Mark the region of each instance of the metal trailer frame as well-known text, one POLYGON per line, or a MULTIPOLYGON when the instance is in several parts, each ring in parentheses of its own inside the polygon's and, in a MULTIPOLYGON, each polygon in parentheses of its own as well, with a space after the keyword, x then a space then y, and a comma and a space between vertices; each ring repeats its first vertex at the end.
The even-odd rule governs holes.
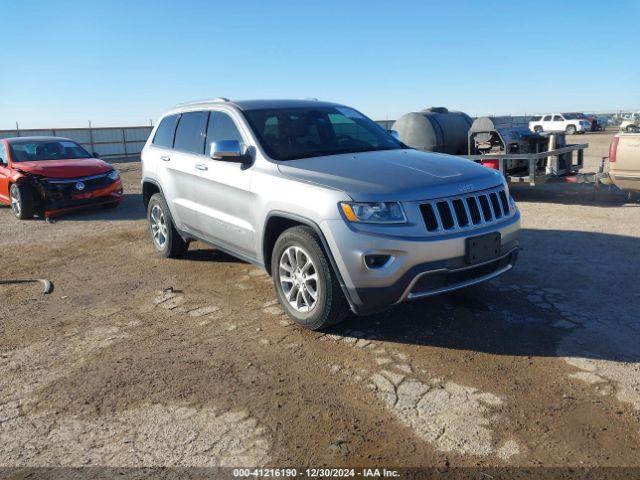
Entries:
POLYGON ((460 155, 462 157, 477 162, 484 160, 497 160, 499 164, 499 170, 509 183, 527 183, 532 186, 539 184, 557 181, 568 181, 563 179, 574 175, 578 175, 578 172, 583 166, 584 149, 588 147, 588 144, 573 144, 567 146, 543 152, 533 153, 507 154, 460 155), (528 162, 528 174, 523 176, 513 175, 507 175, 505 168, 505 160, 524 160, 528 162), (568 167, 564 168, 559 168, 559 155, 566 155, 565 160, 568 167), (537 166, 538 160, 546 159, 544 171, 537 166), (575 164, 574 159, 573 152, 577 152, 577 160, 575 164))

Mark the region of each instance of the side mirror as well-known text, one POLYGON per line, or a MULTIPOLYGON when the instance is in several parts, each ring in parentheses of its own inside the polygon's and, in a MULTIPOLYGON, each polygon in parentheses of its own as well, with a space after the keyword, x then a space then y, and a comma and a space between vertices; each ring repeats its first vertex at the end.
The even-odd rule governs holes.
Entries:
POLYGON ((212 142, 210 146, 210 157, 215 160, 243 163, 249 160, 250 157, 247 152, 246 148, 237 140, 221 140, 217 142, 212 142))
POLYGON ((94 151, 93 153, 92 151, 92 156, 95 158, 100 158, 99 154, 98 153, 94 151))
POLYGON ((390 129, 391 130, 387 130, 388 133, 397 140, 400 140, 400 137, 398 131, 390 129))

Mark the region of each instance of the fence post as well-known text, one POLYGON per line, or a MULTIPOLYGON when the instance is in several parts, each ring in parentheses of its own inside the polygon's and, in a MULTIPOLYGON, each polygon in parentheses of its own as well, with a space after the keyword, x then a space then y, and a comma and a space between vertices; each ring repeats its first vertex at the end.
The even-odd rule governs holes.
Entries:
POLYGON ((127 145, 125 133, 125 129, 123 127, 122 131, 123 145, 124 150, 124 154, 125 158, 128 157, 127 149, 127 145))
POLYGON ((88 121, 89 127, 89 131, 91 150, 91 154, 93 155, 95 151, 93 134, 92 129, 91 121, 90 120, 88 121))

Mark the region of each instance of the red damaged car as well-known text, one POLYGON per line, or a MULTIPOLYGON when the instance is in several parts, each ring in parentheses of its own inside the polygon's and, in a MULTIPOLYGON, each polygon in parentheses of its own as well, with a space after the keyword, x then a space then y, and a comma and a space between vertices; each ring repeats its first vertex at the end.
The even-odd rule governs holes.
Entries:
POLYGON ((112 166, 90 154, 79 144, 69 139, 54 137, 17 137, 13 138, 0 139, 0 203, 10 205, 15 216, 20 219, 28 219, 36 215, 48 218, 77 209, 97 205, 108 207, 115 207, 123 200, 122 183, 118 172, 112 166))

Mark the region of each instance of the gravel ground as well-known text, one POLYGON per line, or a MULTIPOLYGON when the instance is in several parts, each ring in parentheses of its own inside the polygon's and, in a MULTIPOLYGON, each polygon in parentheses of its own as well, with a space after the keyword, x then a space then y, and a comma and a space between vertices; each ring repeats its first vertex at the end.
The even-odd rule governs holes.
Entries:
MULTIPOLYGON (((407 304, 380 315, 351 319, 327 333, 309 332, 291 324, 278 305, 269 276, 204 244, 193 244, 185 259, 167 260, 156 257, 147 235, 140 193, 138 163, 119 164, 128 194, 120 209, 76 213, 49 224, 39 220, 17 222, 6 208, 0 209, 2 278, 49 278, 55 282, 55 293, 43 297, 36 285, 0 287, 0 466, 302 466, 640 466, 640 248, 640 200, 612 189, 578 185, 519 186, 511 189, 522 212, 522 247, 519 265, 500 279, 457 293, 407 304)), ((585 170, 598 163, 608 147, 611 133, 579 136, 577 140, 590 143, 585 170)))

